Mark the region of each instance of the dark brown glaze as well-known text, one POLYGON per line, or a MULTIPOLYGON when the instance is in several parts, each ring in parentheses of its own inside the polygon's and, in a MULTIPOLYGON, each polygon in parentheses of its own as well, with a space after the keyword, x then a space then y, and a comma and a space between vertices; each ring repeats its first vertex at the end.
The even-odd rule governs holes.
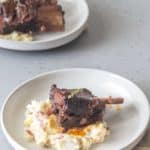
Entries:
POLYGON ((89 90, 85 88, 79 89, 58 89, 56 85, 52 85, 50 93, 50 99, 52 103, 52 108, 53 112, 57 117, 58 123, 66 130, 75 127, 82 127, 90 124, 95 123, 98 121, 103 121, 103 114, 105 110, 106 104, 118 104, 123 103, 123 99, 121 98, 110 98, 112 97, 106 98, 99 98, 93 95, 89 90))
POLYGON ((24 32, 34 32, 57 31, 63 31, 65 22, 64 21, 64 13, 62 10, 61 6, 57 4, 57 0, 18 0, 20 1, 12 0, 8 0, 7 2, 1 3, 0 4, 0 33, 3 34, 9 33, 15 30, 17 31, 24 32))

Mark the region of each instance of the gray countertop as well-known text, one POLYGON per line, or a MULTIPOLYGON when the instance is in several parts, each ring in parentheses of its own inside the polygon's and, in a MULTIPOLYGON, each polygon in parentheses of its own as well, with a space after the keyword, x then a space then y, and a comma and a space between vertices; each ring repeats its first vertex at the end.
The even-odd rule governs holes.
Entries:
MULTIPOLYGON (((140 0, 142 1, 134 0, 88 0, 90 11, 90 16, 87 30, 76 40, 69 44, 60 48, 55 49, 50 51, 36 52, 16 52, 0 49, 0 108, 4 100, 4 99, 13 88, 17 85, 23 81, 40 73, 48 71, 55 69, 63 68, 76 67, 89 67, 101 69, 113 72, 121 75, 133 81, 142 88, 146 95, 150 99, 150 0, 140 0)), ((2 150, 10 150, 12 149, 7 142, 0 128, 0 145, 2 150)), ((148 150, 150 145, 150 130, 138 149, 148 150), (143 145, 146 148, 142 148, 143 145)))

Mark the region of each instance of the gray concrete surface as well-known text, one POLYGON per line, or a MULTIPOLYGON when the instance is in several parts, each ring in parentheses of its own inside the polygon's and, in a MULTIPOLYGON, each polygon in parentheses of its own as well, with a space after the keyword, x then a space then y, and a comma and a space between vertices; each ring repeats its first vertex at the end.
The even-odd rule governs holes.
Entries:
MULTIPOLYGON (((38 74, 43 72, 61 68, 78 67, 88 67, 101 69, 113 72, 121 75, 133 81, 139 85, 143 90, 150 100, 150 1, 148 0, 88 0, 90 11, 90 16, 88 26, 88 30, 81 35, 78 39, 67 45, 60 48, 55 49, 51 51, 37 52, 16 52, 0 49, 0 108, 4 100, 4 99, 13 88, 20 83, 25 80, 38 74)), ((0 128, 0 150, 10 150, 12 149, 7 142, 0 128)), ((148 140, 150 136, 150 132, 148 132, 144 142, 140 145, 150 146, 150 141, 148 140)))

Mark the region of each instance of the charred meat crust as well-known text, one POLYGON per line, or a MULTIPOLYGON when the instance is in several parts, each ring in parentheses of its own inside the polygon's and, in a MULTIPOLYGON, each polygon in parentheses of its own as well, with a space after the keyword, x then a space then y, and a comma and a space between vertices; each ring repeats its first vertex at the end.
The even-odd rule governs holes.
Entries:
POLYGON ((3 34, 10 33, 15 30, 18 31, 27 33, 30 32, 36 32, 55 31, 63 31, 65 23, 64 18, 64 13, 61 6, 57 4, 57 0, 7 0, 6 2, 0 3, 0 33, 3 34))
POLYGON ((123 103, 123 99, 121 98, 115 98, 115 99, 110 97, 108 98, 99 98, 93 95, 89 90, 84 88, 80 89, 63 89, 57 88, 57 86, 56 85, 52 85, 50 92, 50 99, 52 103, 52 107, 53 113, 57 116, 57 120, 60 125, 66 130, 75 127, 80 127, 94 123, 95 123, 98 121, 103 121, 103 112, 104 114, 106 104, 118 104, 123 103))

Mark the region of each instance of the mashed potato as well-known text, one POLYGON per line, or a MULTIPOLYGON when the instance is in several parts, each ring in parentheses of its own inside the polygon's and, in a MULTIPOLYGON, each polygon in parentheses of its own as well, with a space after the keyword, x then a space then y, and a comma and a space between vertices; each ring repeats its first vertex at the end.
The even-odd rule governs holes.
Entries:
POLYGON ((48 147, 50 147, 50 149, 59 150, 66 150, 71 148, 73 150, 89 150, 92 144, 100 143, 104 142, 105 138, 108 134, 109 132, 107 128, 106 123, 98 122, 98 123, 87 126, 81 129, 77 128, 74 128, 69 130, 65 133, 61 132, 64 130, 57 123, 55 115, 49 115, 50 113, 51 105, 49 101, 41 101, 43 102, 32 101, 32 103, 28 105, 27 106, 25 114, 24 128, 25 132, 25 136, 27 139, 31 141, 31 140, 35 141, 36 144, 48 147))
POLYGON ((0 39, 10 40, 19 41, 32 41, 33 39, 32 35, 30 34, 18 32, 15 31, 9 34, 4 35, 0 35, 0 39))

